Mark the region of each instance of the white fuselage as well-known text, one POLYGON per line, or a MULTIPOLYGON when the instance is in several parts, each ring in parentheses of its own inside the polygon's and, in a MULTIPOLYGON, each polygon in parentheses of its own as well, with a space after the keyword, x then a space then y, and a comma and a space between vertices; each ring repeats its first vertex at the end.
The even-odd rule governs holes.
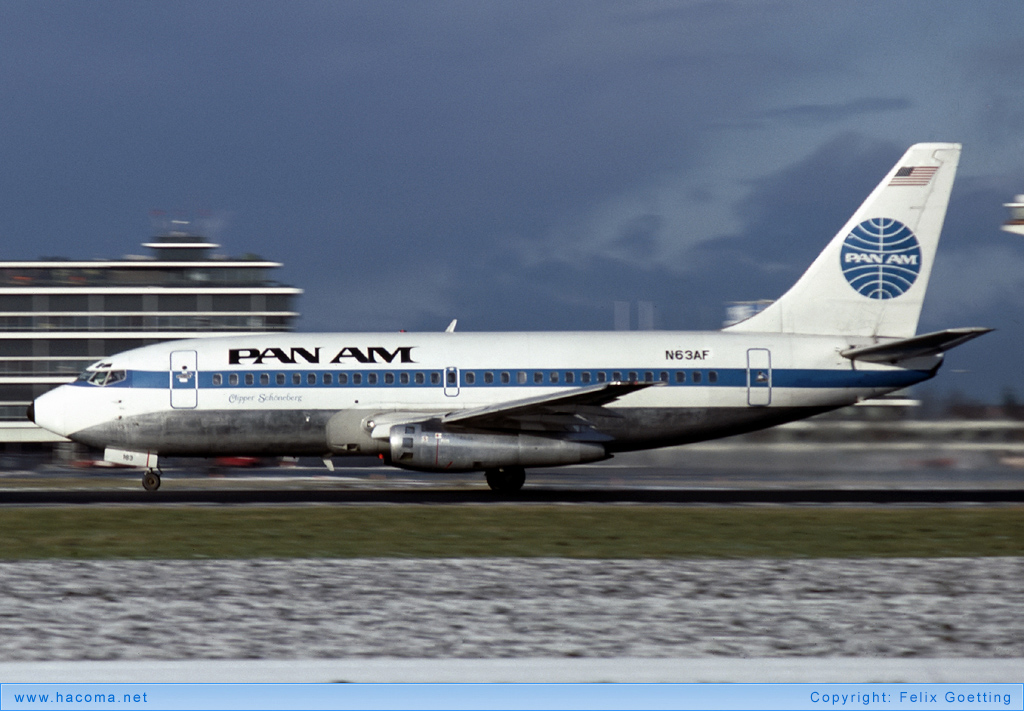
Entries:
POLYGON ((517 416, 513 430, 561 437, 583 429, 592 434, 575 438, 598 442, 608 452, 676 444, 749 431, 850 404, 931 378, 938 358, 916 369, 852 362, 839 352, 871 341, 865 338, 710 332, 616 332, 275 334, 170 342, 126 352, 94 365, 89 371, 115 374, 65 385, 39 398, 33 417, 42 426, 85 444, 175 455, 387 453, 386 436, 373 428, 381 423, 424 421, 451 413, 572 392, 601 383, 656 383, 625 395, 602 408, 577 407, 567 415, 578 418, 580 427, 551 425, 562 414, 543 407, 517 416))

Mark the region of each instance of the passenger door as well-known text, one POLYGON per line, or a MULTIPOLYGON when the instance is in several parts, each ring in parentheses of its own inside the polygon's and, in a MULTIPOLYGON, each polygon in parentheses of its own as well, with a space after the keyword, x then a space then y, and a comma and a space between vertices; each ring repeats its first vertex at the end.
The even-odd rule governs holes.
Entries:
POLYGON ((748 406, 768 406, 771 402, 772 374, 770 350, 761 348, 752 348, 747 351, 747 372, 748 406))
POLYGON ((170 403, 173 409, 191 409, 197 407, 198 395, 197 351, 175 351, 170 353, 170 403))

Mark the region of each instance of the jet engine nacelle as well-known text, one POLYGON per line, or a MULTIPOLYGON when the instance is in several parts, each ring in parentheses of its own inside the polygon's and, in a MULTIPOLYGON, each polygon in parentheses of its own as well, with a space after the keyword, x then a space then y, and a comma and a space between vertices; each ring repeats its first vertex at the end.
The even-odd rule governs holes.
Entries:
POLYGON ((391 463, 396 466, 423 471, 474 471, 509 466, 552 466, 591 462, 608 458, 604 448, 601 444, 569 441, 526 434, 488 434, 456 433, 423 429, 421 425, 394 425, 390 431, 391 463))

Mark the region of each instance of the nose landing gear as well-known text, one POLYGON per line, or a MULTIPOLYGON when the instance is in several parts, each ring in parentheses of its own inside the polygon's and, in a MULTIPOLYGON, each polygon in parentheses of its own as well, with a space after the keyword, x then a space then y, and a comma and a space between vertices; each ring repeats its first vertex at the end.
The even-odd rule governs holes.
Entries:
POLYGON ((148 469, 142 478, 142 484, 144 489, 148 491, 155 491, 159 489, 161 484, 161 477, 159 472, 153 469, 148 469))

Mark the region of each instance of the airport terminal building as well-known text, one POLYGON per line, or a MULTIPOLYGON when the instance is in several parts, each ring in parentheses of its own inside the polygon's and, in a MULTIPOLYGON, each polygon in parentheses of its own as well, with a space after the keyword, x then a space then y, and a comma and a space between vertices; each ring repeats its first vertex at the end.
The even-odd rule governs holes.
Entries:
POLYGON ((0 451, 9 452, 66 441, 26 420, 26 407, 43 392, 70 381, 93 362, 125 350, 172 339, 291 330, 297 316, 294 301, 303 290, 274 282, 273 271, 283 265, 253 256, 230 258, 213 253, 219 246, 187 230, 188 223, 176 222, 173 227, 143 245, 151 252, 148 256, 130 256, 117 260, 76 261, 51 259, 34 261, 0 262, 0 451))

